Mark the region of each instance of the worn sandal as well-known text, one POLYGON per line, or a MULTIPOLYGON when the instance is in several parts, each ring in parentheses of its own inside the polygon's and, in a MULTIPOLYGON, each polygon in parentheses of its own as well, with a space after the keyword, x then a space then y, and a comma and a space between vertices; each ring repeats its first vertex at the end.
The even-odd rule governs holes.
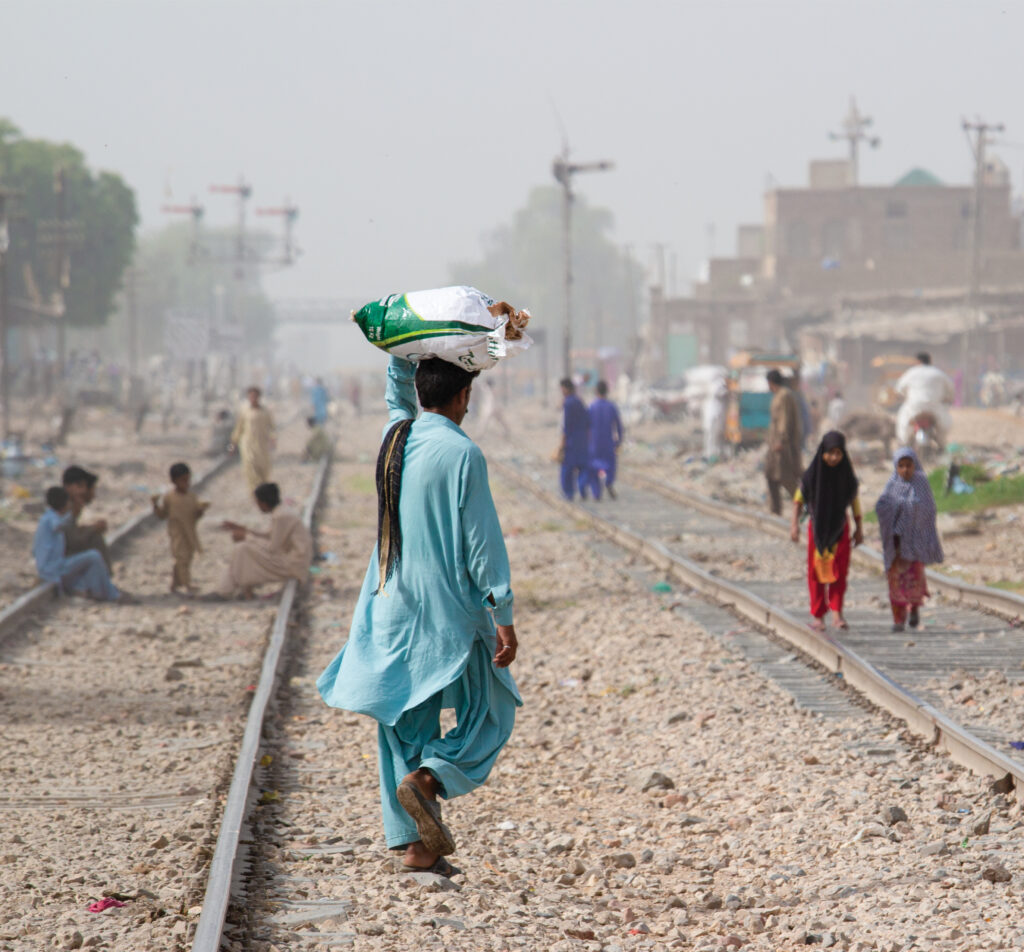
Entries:
POLYGON ((451 832, 441 820, 441 806, 435 801, 428 800, 412 781, 403 781, 397 788, 396 795, 399 802, 415 823, 420 839, 428 851, 444 856, 454 853, 456 847, 451 832))

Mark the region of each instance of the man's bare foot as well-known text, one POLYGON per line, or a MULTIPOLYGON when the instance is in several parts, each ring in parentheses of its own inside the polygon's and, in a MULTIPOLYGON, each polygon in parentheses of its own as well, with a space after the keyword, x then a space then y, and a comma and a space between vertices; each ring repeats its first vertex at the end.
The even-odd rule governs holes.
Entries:
POLYGON ((425 847, 422 841, 416 841, 407 845, 403 860, 403 865, 420 869, 429 869, 436 863, 439 858, 439 854, 432 852, 425 847))
POLYGON ((422 794, 429 800, 436 800, 439 787, 439 783, 430 771, 421 768, 405 776, 402 781, 403 783, 408 781, 416 785, 422 794))

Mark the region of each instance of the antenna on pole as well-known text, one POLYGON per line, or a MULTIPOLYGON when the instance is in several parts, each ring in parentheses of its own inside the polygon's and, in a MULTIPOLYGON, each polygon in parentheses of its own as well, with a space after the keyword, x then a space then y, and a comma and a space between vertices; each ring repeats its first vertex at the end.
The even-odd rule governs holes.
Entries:
POLYGON ((873 119, 861 113, 856 104, 855 97, 851 96, 849 110, 842 124, 842 133, 829 132, 829 139, 833 141, 846 140, 849 145, 849 157, 851 172, 851 185, 856 186, 859 182, 859 143, 864 142, 872 148, 877 148, 881 143, 881 138, 869 135, 866 130, 872 126, 873 119))

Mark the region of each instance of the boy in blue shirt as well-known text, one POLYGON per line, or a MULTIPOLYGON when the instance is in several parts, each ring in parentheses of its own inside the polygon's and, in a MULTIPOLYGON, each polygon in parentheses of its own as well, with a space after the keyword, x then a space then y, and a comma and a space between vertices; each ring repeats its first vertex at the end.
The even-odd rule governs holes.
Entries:
POLYGON ((78 593, 103 601, 130 601, 112 583, 109 570, 100 552, 92 549, 70 556, 66 555, 66 539, 62 529, 70 517, 70 502, 68 492, 61 487, 51 487, 46 494, 47 507, 36 529, 33 544, 33 554, 39 575, 44 581, 55 583, 62 592, 78 593))

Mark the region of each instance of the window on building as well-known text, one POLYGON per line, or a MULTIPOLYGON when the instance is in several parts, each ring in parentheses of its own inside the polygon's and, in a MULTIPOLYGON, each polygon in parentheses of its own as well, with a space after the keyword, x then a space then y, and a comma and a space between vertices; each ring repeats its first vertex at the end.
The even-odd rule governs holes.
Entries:
POLYGON ((908 210, 907 203, 903 201, 889 201, 886 205, 886 218, 906 218, 908 214, 908 210))

